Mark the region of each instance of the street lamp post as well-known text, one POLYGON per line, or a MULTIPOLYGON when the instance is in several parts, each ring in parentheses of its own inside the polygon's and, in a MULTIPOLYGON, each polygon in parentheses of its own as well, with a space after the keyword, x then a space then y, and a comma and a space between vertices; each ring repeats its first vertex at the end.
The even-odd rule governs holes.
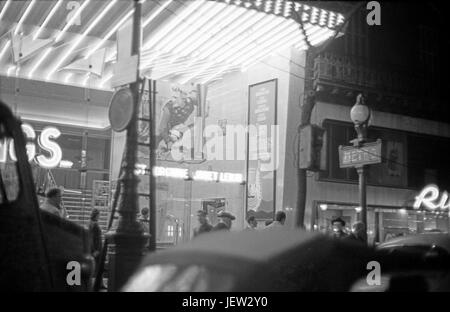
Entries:
MULTIPOLYGON (((368 106, 365 105, 365 100, 362 94, 359 94, 355 104, 352 108, 350 114, 351 119, 354 123, 357 136, 352 142, 355 148, 361 148, 367 140, 367 131, 369 120, 371 116, 371 112, 368 106)), ((360 221, 364 223, 367 232, 368 227, 367 220, 367 210, 366 187, 366 179, 367 165, 362 164, 356 167, 358 175, 359 181, 359 199, 361 211, 360 214, 360 221)))
MULTIPOLYGON (((127 132, 126 134, 125 159, 122 163, 123 173, 119 178, 121 185, 119 198, 118 211, 119 216, 117 226, 111 231, 106 234, 107 239, 109 243, 108 248, 109 263, 108 268, 108 291, 119 291, 136 269, 143 257, 146 243, 149 236, 145 233, 137 220, 138 208, 138 197, 137 190, 138 180, 135 173, 135 169, 137 158, 137 115, 139 100, 139 74, 137 70, 136 81, 130 84, 130 90, 124 89, 123 94, 123 98, 130 103, 129 110, 129 118, 126 128, 127 132)), ((132 54, 139 57, 141 37, 141 2, 135 0, 135 6, 133 22, 133 33, 132 54)))

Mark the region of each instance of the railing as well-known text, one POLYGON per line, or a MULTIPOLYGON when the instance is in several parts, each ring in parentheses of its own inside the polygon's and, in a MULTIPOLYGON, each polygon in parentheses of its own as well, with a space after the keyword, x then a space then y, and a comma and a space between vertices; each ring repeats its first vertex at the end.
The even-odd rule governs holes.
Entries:
POLYGON ((419 75, 419 71, 413 72, 407 72, 401 69, 395 68, 392 66, 385 66, 377 64, 369 64, 361 59, 329 53, 321 53, 315 60, 314 65, 314 79, 316 84, 325 83, 330 83, 340 85, 351 88, 364 89, 368 89, 377 92, 397 95, 414 96, 426 94, 427 82, 424 76, 419 75))

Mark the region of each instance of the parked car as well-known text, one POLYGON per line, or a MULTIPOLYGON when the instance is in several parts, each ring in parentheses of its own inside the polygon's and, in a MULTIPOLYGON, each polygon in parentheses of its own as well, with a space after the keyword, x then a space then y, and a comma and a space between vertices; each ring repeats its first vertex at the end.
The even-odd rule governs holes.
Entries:
POLYGON ((0 143, 13 139, 17 162, 0 162, 0 291, 85 291, 90 289, 90 278, 93 272, 93 260, 89 253, 90 249, 88 231, 81 226, 40 209, 36 194, 32 175, 25 146, 26 142, 21 127, 21 121, 14 116, 7 105, 0 101, 0 143), (75 260, 80 266, 80 282, 70 286, 67 281, 68 264, 75 260))
POLYGON ((434 251, 449 255, 450 253, 450 235, 435 231, 433 232, 413 235, 409 235, 395 238, 389 241, 379 244, 378 247, 380 249, 389 249, 394 250, 405 249, 415 249, 419 252, 421 251, 423 252, 434 251))
POLYGON ((376 250, 358 242, 336 240, 322 234, 297 230, 275 228, 262 231, 248 231, 205 234, 189 242, 165 251, 157 252, 146 257, 141 266, 124 287, 124 291, 164 292, 169 291, 221 291, 349 291, 358 280, 365 279, 369 271, 367 266, 370 261, 377 261, 386 269, 396 270, 411 260, 401 256, 392 257, 384 253, 378 254, 376 250))
MULTIPOLYGON (((395 272, 390 272, 382 277, 386 280, 389 280, 390 288, 402 291, 410 290, 435 291, 450 291, 450 235, 437 232, 431 232, 420 234, 403 236, 392 239, 377 246, 377 252, 388 256, 397 257, 401 256, 412 260, 401 267, 397 267, 395 272)), ((373 290, 386 287, 386 282, 385 285, 380 287, 376 286, 369 288, 373 290)), ((361 288, 368 288, 362 284, 364 283, 360 283, 361 288)))

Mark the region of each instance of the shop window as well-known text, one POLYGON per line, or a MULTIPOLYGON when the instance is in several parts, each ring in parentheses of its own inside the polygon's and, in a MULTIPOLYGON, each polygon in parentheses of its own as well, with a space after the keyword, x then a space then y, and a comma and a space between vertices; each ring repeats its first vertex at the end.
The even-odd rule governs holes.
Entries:
POLYGON ((448 233, 449 231, 448 213, 434 212, 416 211, 401 209, 377 209, 379 216, 379 226, 378 230, 380 234, 380 242, 388 241, 396 237, 430 232, 448 233))

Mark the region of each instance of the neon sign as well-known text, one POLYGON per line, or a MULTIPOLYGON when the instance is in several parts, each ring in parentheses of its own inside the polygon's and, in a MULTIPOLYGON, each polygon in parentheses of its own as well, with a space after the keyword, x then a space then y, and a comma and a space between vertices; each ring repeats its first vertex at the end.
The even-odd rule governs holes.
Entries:
POLYGON ((199 181, 203 181, 214 182, 218 180, 218 172, 212 171, 198 170, 194 173, 193 178, 193 180, 199 181))
MULTIPOLYGON (((48 169, 54 168, 58 166, 62 159, 62 151, 60 147, 53 139, 57 139, 62 133, 56 128, 52 127, 47 127, 43 129, 39 137, 36 136, 36 133, 32 126, 28 124, 22 124, 22 130, 27 139, 26 148, 28 159, 30 162, 34 160, 40 167, 48 169), (50 156, 46 156, 41 154, 37 155, 36 150, 36 145, 34 141, 37 137, 37 142, 41 149, 45 151, 50 156)), ((0 162, 8 162, 8 156, 11 161, 16 162, 17 160, 16 153, 14 147, 14 140, 4 139, 0 141, 0 162)))
MULTIPOLYGON (((187 180, 192 178, 192 180, 196 181, 213 182, 236 183, 244 183, 243 175, 239 173, 221 172, 205 170, 197 170, 190 176, 189 170, 184 168, 175 168, 155 166, 153 169, 153 175, 157 177, 175 178, 187 180)), ((137 175, 147 175, 150 171, 145 164, 136 164, 135 173, 137 175)))
POLYGON ((419 195, 415 197, 415 201, 413 207, 415 209, 419 209, 422 205, 427 208, 431 210, 440 209, 450 209, 450 203, 449 196, 447 191, 442 192, 441 195, 438 187, 434 185, 428 185, 423 189, 419 195))
POLYGON ((189 179, 188 170, 189 169, 175 168, 157 167, 153 167, 153 172, 154 176, 173 177, 171 178, 189 179))

